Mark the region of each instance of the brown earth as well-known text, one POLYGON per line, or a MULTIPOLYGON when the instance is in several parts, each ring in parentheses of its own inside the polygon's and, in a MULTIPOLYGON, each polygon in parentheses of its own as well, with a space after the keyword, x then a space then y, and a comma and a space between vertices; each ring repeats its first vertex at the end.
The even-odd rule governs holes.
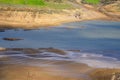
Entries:
POLYGON ((13 7, 1 7, 0 10, 0 27, 3 28, 20 28, 31 29, 35 28, 52 26, 59 25, 63 23, 72 22, 86 20, 91 20, 96 19, 107 18, 107 16, 97 11, 81 7, 82 8, 72 10, 68 10, 64 9, 58 12, 57 12, 54 10, 50 10, 49 12, 45 12, 45 10, 38 10, 30 9, 30 11, 28 7, 28 9, 17 9, 13 7), (78 14, 79 12, 79 16, 77 17, 75 17, 77 12, 78 14))

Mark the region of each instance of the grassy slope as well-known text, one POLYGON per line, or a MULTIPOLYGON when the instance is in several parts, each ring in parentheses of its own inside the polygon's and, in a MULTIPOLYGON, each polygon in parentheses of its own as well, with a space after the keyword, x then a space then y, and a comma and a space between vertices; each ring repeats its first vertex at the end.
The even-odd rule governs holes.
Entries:
POLYGON ((30 5, 44 5, 44 1, 42 0, 0 0, 0 3, 5 4, 17 4, 30 5))
POLYGON ((100 0, 85 0, 86 3, 95 4, 101 3, 100 2, 100 0))
POLYGON ((66 1, 65 1, 62 3, 48 2, 43 1, 45 0, 0 0, 0 4, 4 5, 2 4, 7 5, 20 5, 31 6, 43 8, 48 8, 61 9, 68 9, 75 8, 71 5, 66 3, 66 1))

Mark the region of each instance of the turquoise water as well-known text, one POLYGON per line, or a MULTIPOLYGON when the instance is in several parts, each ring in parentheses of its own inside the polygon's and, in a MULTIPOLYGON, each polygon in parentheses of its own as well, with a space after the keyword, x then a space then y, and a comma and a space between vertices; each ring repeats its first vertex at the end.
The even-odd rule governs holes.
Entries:
MULTIPOLYGON (((12 30, 7 30, 4 32, 0 32, 0 45, 1 47, 12 48, 47 48, 51 47, 64 50, 81 50, 81 53, 71 52, 68 51, 69 55, 65 55, 70 58, 71 58, 70 62, 72 60, 78 62, 83 62, 91 66, 108 67, 106 66, 119 67, 120 69, 120 22, 106 21, 102 21, 98 20, 96 21, 86 21, 69 23, 58 26, 56 26, 53 28, 40 29, 36 30, 30 30, 26 31, 21 29, 16 30, 10 29, 12 30), (5 37, 21 38, 24 40, 16 41, 6 41, 1 39, 5 37)), ((52 57, 52 59, 56 59, 56 57, 52 57)), ((47 59, 49 59, 48 57, 47 59)))

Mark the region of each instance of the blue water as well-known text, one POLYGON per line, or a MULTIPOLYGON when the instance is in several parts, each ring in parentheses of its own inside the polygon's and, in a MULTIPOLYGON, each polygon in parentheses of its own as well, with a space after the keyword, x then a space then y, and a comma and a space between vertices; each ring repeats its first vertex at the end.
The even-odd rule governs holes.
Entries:
MULTIPOLYGON (((96 20, 98 21, 86 21, 69 23, 58 26, 56 26, 52 28, 46 28, 42 29, 25 31, 21 29, 16 30, 12 29, 11 30, 7 30, 4 32, 0 32, 0 47, 13 48, 47 48, 51 47, 64 50, 81 50, 81 52, 79 53, 73 52, 69 52, 67 53, 69 54, 64 57, 69 57, 70 61, 81 62, 79 63, 83 62, 93 67, 115 67, 120 68, 120 22, 106 21, 96 20), (4 37, 21 38, 24 40, 16 41, 6 41, 1 38, 5 38, 4 37)), ((58 58, 54 56, 55 57, 52 57, 53 60, 58 58)), ((52 54, 50 53, 46 53, 50 55, 52 54)), ((59 60, 63 60, 63 57, 62 59, 59 60)), ((23 54, 22 56, 24 57, 23 54)))
POLYGON ((82 22, 77 22, 65 24, 54 28, 41 29, 37 30, 32 30, 28 31, 20 30, 20 29, 17 31, 13 30, 9 30, 0 33, 0 46, 3 47, 12 47, 10 48, 16 47, 29 48, 27 47, 34 48, 45 48, 52 47, 62 49, 72 49, 89 50, 120 50, 120 22, 116 22, 102 21, 84 21, 82 22), (17 41, 5 41, 1 39, 5 37, 12 37, 21 38, 25 40, 17 41))

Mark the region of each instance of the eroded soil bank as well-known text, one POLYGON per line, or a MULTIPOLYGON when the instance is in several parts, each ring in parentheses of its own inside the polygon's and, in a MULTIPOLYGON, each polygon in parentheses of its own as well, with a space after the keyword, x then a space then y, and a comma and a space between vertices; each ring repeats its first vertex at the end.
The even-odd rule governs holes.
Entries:
POLYGON ((36 28, 43 27, 48 26, 46 27, 50 26, 59 25, 63 23, 79 21, 85 20, 102 19, 108 18, 107 16, 102 13, 99 12, 91 9, 86 9, 88 8, 83 7, 76 9, 67 10, 67 9, 58 10, 50 9, 39 9, 27 8, 23 8, 7 7, 2 7, 4 6, 0 7, 0 27, 15 28, 29 28, 27 29, 36 28))

